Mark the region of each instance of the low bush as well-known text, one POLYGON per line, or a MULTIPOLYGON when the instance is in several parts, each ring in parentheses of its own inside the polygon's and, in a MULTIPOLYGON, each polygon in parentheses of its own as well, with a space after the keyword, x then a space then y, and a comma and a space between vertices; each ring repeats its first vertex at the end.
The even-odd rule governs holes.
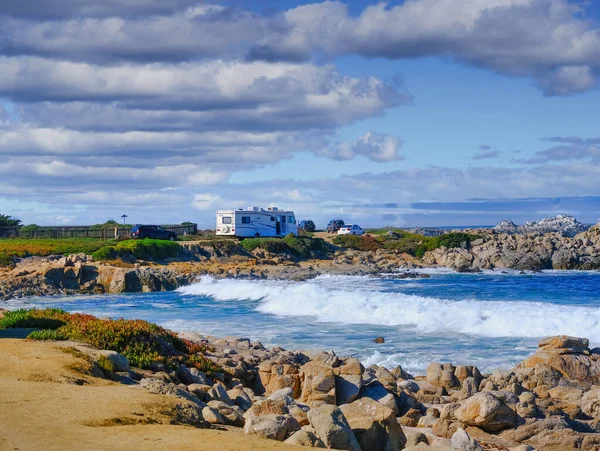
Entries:
POLYGON ((122 241, 113 246, 105 246, 92 253, 95 261, 104 261, 131 256, 135 257, 136 259, 160 261, 169 258, 173 258, 177 257, 181 249, 179 244, 174 242, 162 240, 147 239, 141 240, 130 240, 122 241))
POLYGON ((258 248, 264 249, 269 252, 278 254, 281 253, 290 252, 291 250, 287 244, 282 239, 274 238, 248 238, 240 242, 241 246, 246 250, 250 252, 258 248))
POLYGON ((473 236, 462 232, 453 232, 434 237, 427 237, 422 235, 410 233, 399 229, 394 231, 401 234, 402 238, 386 237, 387 230, 381 230, 369 231, 376 236, 370 236, 366 235, 361 237, 350 235, 339 235, 333 238, 333 243, 339 246, 364 251, 370 250, 372 251, 382 248, 403 253, 407 253, 421 259, 426 252, 442 247, 454 248, 459 247, 469 248, 473 236))
POLYGON ((326 242, 326 241, 320 238, 314 238, 307 236, 296 236, 290 233, 283 238, 283 240, 294 253, 305 258, 314 258, 318 256, 325 256, 331 253, 330 247, 326 242))
POLYGON ((359 236, 351 235, 338 235, 333 238, 332 242, 336 245, 341 247, 353 249, 363 251, 374 251, 383 248, 383 243, 380 238, 367 235, 359 236))
POLYGON ((156 363, 162 363, 173 368, 178 364, 184 364, 189 367, 195 367, 211 375, 221 369, 203 355, 208 350, 203 346, 181 339, 174 333, 155 324, 141 320, 109 319, 101 319, 85 314, 72 314, 59 309, 49 308, 44 310, 24 309, 7 312, 0 320, 0 328, 11 328, 22 327, 43 329, 31 333, 28 338, 36 340, 72 340, 89 344, 98 348, 116 351, 125 356, 134 367, 147 368, 156 363))

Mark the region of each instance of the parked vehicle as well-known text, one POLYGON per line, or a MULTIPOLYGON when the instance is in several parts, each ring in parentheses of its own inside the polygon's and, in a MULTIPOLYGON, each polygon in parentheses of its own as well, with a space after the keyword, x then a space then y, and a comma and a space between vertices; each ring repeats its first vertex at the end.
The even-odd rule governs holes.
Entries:
POLYGON ((174 241, 176 240, 177 236, 176 232, 169 231, 160 226, 152 225, 141 225, 137 224, 132 228, 131 233, 131 237, 135 239, 142 239, 146 238, 167 240, 174 241))
POLYGON ((257 207, 250 207, 245 210, 244 209, 232 210, 218 210, 216 214, 216 235, 225 236, 233 236, 242 238, 253 237, 283 237, 290 233, 298 236, 298 227, 296 221, 294 212, 290 211, 280 210, 276 207, 261 208, 257 207))
POLYGON ((362 236, 365 232, 360 226, 351 224, 349 225, 345 225, 341 227, 340 228, 337 233, 340 235, 349 234, 358 236, 362 236))
POLYGON ((337 231, 345 224, 343 220, 331 220, 327 225, 327 232, 332 233, 336 232, 337 231))
POLYGON ((302 229, 308 232, 314 232, 316 229, 315 223, 311 220, 304 220, 299 222, 298 228, 302 229))

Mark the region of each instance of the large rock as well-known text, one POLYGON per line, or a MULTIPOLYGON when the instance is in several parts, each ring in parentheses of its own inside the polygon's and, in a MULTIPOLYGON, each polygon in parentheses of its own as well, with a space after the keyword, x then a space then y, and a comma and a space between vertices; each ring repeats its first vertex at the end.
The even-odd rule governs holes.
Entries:
POLYGON ((589 349, 589 340, 586 338, 574 337, 563 335, 559 336, 553 336, 542 339, 538 344, 538 348, 545 351, 551 350, 558 353, 582 353, 589 349))
POLYGON ((506 403, 516 406, 517 400, 514 394, 506 392, 480 392, 462 402, 460 406, 454 413, 457 419, 463 423, 471 426, 475 426, 488 432, 496 432, 506 428, 515 427, 516 423, 516 415, 515 410, 506 403))
POLYGON ((363 450, 384 451, 395 451, 403 448, 406 443, 406 438, 399 424, 393 411, 382 404, 369 398, 362 398, 351 403, 340 406, 340 409, 344 415, 363 450))
POLYGON ((316 434, 324 443, 329 448, 343 450, 358 451, 362 450, 351 428, 342 412, 338 407, 331 405, 323 405, 313 409, 308 412, 308 417, 310 424, 314 429, 316 434))
POLYGON ((379 381, 376 380, 366 385, 363 386, 359 394, 359 398, 370 398, 384 405, 394 411, 394 414, 398 415, 399 411, 394 395, 388 392, 385 388, 379 381))
POLYGON ((294 418, 289 415, 265 415, 263 416, 253 416, 247 419, 244 429, 245 434, 254 434, 264 438, 272 439, 280 441, 284 441, 291 434, 301 429, 300 426, 294 418))
POLYGON ((451 442, 452 448, 456 450, 465 451, 484 451, 482 447, 471 437, 467 433, 464 429, 458 428, 456 432, 452 435, 451 442))
POLYGON ((304 446, 318 448, 325 448, 325 444, 313 433, 307 430, 301 429, 290 436, 284 443, 294 445, 304 446))
POLYGON ((231 406, 235 405, 229 396, 225 387, 221 383, 217 383, 210 388, 207 393, 209 395, 210 399, 214 400, 221 401, 231 406))
POLYGON ((322 362, 318 360, 307 362, 302 368, 301 377, 303 380, 302 393, 300 399, 308 404, 312 406, 318 406, 324 404, 335 404, 336 400, 336 394, 335 387, 336 383, 333 368, 330 364, 322 362))
POLYGON ((583 395, 581 399, 581 410, 587 415, 597 420, 600 419, 600 387, 594 387, 583 395))
POLYGON ((101 350, 98 354, 109 360, 114 367, 114 371, 119 372, 130 372, 129 362, 127 358, 117 352, 109 350, 101 350))

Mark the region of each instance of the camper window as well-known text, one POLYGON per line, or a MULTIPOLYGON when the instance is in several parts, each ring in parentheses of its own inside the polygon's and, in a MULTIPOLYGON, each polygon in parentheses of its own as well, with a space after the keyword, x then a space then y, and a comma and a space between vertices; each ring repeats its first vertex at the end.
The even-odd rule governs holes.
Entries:
POLYGON ((222 223, 225 224, 231 224, 231 216, 223 216, 222 219, 222 223))
POLYGON ((272 216, 270 218, 271 221, 276 221, 276 218, 272 216))
POLYGON ((295 224, 295 217, 293 216, 289 216, 288 219, 288 223, 293 224, 295 224))
POLYGON ((242 219, 242 224, 250 224, 251 220, 252 219, 248 216, 243 216, 242 219))

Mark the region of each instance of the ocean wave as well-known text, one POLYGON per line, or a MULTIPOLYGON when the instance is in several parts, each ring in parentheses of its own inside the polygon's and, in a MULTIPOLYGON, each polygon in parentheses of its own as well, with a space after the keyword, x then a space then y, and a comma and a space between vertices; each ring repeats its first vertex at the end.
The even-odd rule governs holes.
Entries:
POLYGON ((588 337, 593 342, 600 342, 600 308, 554 304, 543 302, 509 301, 480 301, 475 299, 451 300, 377 290, 378 286, 376 279, 353 280, 331 279, 316 279, 303 283, 275 281, 216 280, 204 277, 200 282, 178 290, 183 294, 209 296, 218 301, 244 300, 257 302, 256 310, 262 313, 280 316, 307 316, 321 322, 406 327, 420 333, 456 333, 488 337, 539 337, 562 334, 588 337))

